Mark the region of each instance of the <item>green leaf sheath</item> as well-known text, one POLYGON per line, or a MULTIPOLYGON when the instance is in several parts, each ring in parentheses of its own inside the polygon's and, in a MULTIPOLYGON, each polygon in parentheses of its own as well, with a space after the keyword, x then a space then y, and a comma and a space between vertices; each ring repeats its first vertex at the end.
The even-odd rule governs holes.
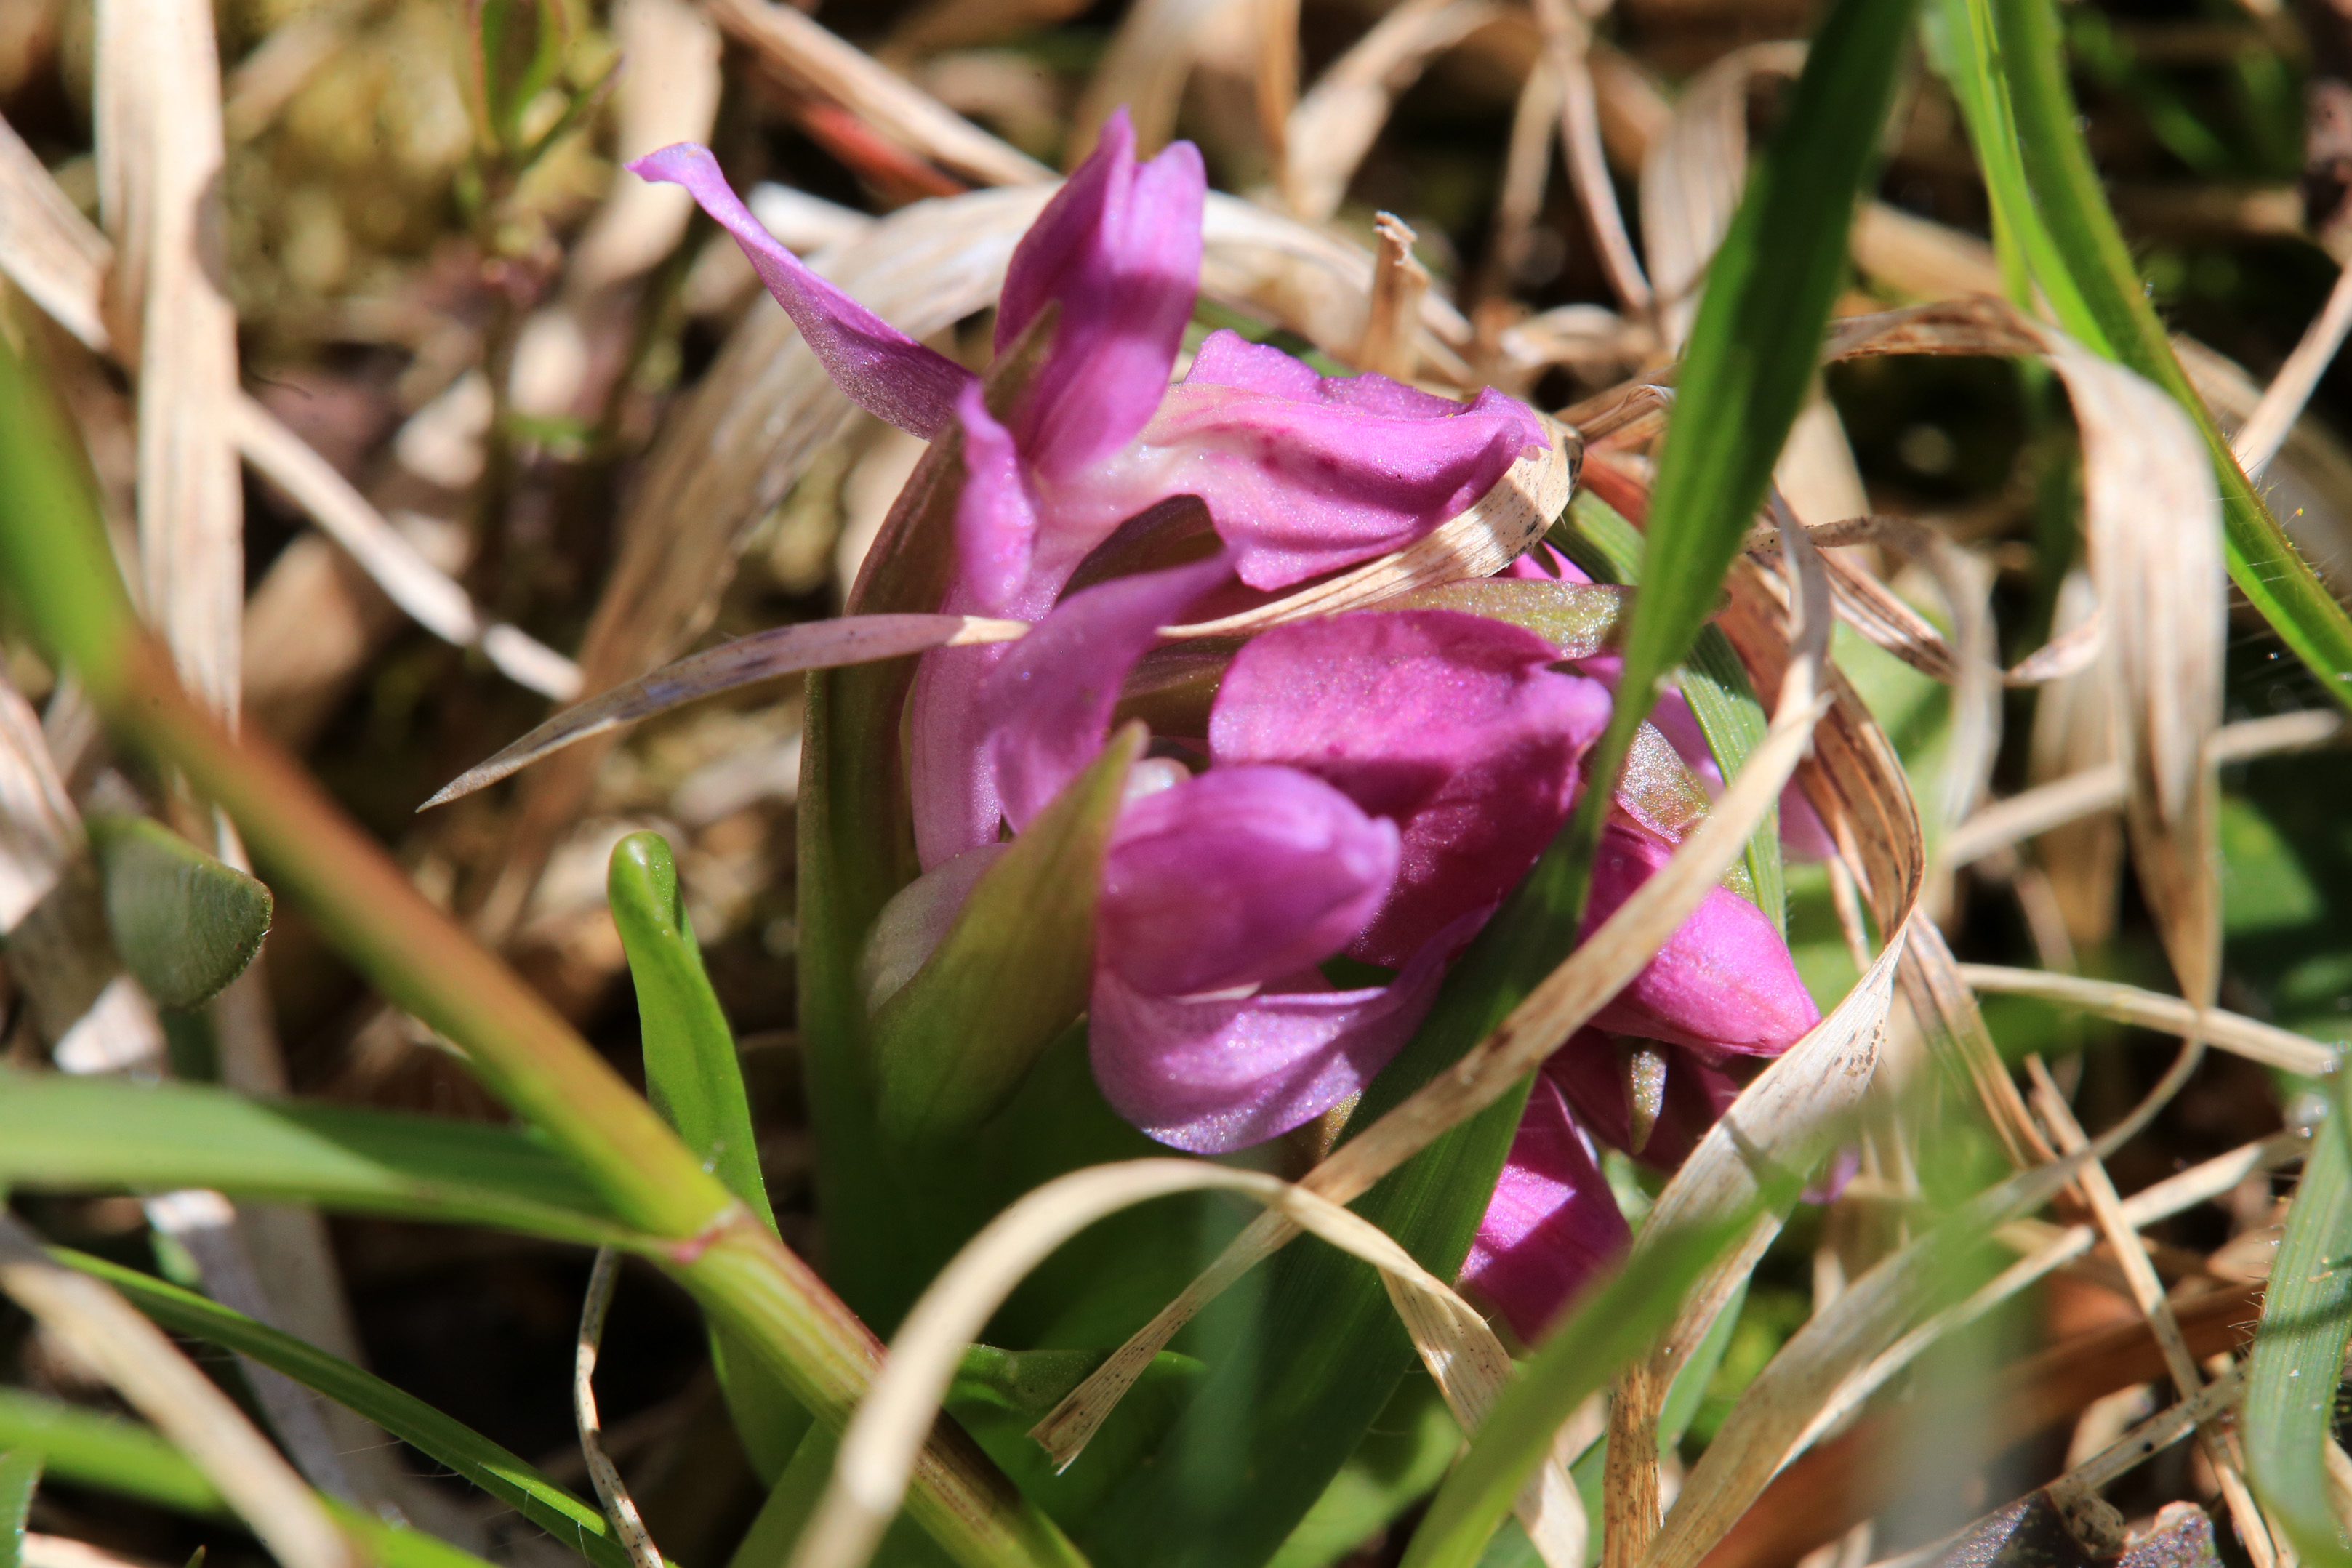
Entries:
POLYGON ((274 905, 265 885, 198 849, 160 822, 147 818, 96 816, 88 824, 103 883, 106 921, 118 956, 152 998, 164 1009, 193 1009, 222 990, 251 964, 269 927, 274 905))
POLYGON ((37 1451, 0 1448, 0 1568, 17 1568, 22 1561, 25 1532, 29 1509, 43 1470, 43 1458, 37 1451))
POLYGON ((647 1093, 656 1110, 712 1173, 772 1230, 776 1224, 759 1164, 755 1136, 734 1038, 709 981, 680 894, 671 847, 657 832, 643 831, 625 836, 614 847, 608 871, 608 900, 635 988, 647 1093))
POLYGON ((603 1568, 629 1568, 629 1559, 600 1511, 547 1479, 522 1459, 443 1413, 357 1366, 195 1293, 102 1260, 60 1249, 51 1252, 58 1261, 105 1281, 157 1323, 174 1333, 234 1350, 352 1409, 511 1507, 558 1541, 603 1568))
POLYGON ((1086 1010, 1092 978, 1096 908, 1107 849, 1130 767, 1150 739, 1142 724, 1129 724, 1112 738, 1098 758, 1010 844, 981 877, 938 947, 908 982, 883 1006, 874 1021, 873 1071, 880 1126, 887 1136, 904 1145, 969 1135, 1012 1098, 1046 1048, 1086 1010))
POLYGON ((1544 1458, 1567 1415, 1636 1357, 1646 1352, 1708 1265, 1747 1229, 1752 1214, 1701 1227, 1642 1248, 1621 1273, 1590 1292, 1525 1364, 1443 1484, 1409 1547, 1404 1568, 1473 1568, 1518 1492, 1544 1458))
POLYGON ((2352 1343, 2352 1157, 2347 1157, 2347 1120, 2339 1108, 2317 1130, 2275 1259, 2253 1347, 2242 1418, 2250 1479, 2272 1517, 2284 1526, 2305 1563, 2343 1568, 2352 1558, 2331 1504, 2324 1447, 2334 1441, 2333 1423, 2347 1343, 2352 1343))
POLYGON ((1995 68, 2015 121, 2013 183, 2021 175, 2024 192, 1992 188, 1992 158, 2010 162, 2009 149, 1992 150, 1980 131, 1976 141, 2003 221, 2023 226, 2029 258, 2064 329, 2165 389, 2196 419, 2206 438, 2222 495, 2228 569, 2233 582, 2337 703, 2352 707, 2352 620, 2303 559, 2237 463, 2223 434, 2179 365, 2100 188, 2066 78, 2062 32, 2053 0, 1966 0, 1971 27, 1989 40, 1969 53, 1976 69, 1995 68), (2032 238, 2037 228, 2046 229, 2047 246, 2032 238))

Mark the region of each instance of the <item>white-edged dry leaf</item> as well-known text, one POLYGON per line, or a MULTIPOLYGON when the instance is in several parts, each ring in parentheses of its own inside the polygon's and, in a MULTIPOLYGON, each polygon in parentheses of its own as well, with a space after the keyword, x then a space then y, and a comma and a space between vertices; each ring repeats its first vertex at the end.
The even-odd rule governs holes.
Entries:
POLYGON ((238 705, 244 573, 242 493, 227 413, 239 392, 235 315, 223 291, 221 187, 225 157, 212 8, 199 0, 106 0, 97 10, 96 117, 101 203, 119 257, 111 279, 126 319, 137 319, 139 587, 146 617, 157 627, 190 688, 234 723, 238 705))
POLYGON ((1026 633, 1027 623, 960 615, 889 614, 848 617, 792 624, 746 635, 680 660, 559 714, 446 785, 417 809, 426 810, 471 794, 589 737, 610 733, 691 702, 750 684, 816 669, 875 662, 937 648, 1009 641, 1026 633))

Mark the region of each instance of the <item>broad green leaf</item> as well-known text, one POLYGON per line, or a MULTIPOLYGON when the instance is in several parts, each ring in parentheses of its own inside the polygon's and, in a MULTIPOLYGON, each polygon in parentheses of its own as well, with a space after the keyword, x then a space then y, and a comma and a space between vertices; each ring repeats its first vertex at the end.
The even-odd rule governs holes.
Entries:
POLYGON ((152 998, 164 1009, 191 1009, 211 998, 243 972, 258 952, 272 919, 273 903, 269 891, 255 878, 221 862, 152 819, 121 816, 97 816, 88 825, 103 883, 107 923, 118 956, 152 998))
POLYGON ((108 1490, 180 1512, 221 1519, 235 1517, 210 1480, 193 1461, 152 1428, 132 1421, 18 1389, 0 1387, 0 1448, 40 1456, 49 1476, 73 1483, 108 1490))
POLYGON ((1440 1489, 1405 1554, 1404 1568, 1473 1568, 1518 1491, 1549 1450, 1555 1433, 1570 1412, 1636 1356, 1644 1354, 1681 1305, 1681 1299, 1718 1255, 1744 1233, 1752 1216, 1742 1215, 1643 1246, 1616 1276, 1588 1292, 1519 1371, 1440 1489))
POLYGON ((611 852, 607 894, 635 988, 648 1098, 709 1169, 774 1231, 774 1217, 759 1165, 756 1141, 734 1039, 709 981, 680 894, 670 846, 659 834, 644 831, 623 837, 611 852))
POLYGON ((2347 1344, 2352 1343, 2352 1157, 2347 1157, 2347 1114, 2339 1108, 2318 1128, 2273 1265, 2252 1356, 2242 1424, 2250 1478, 2271 1517, 2284 1527, 2305 1562, 2338 1568, 2352 1562, 2352 1554, 2331 1505, 2324 1448, 2334 1440, 2335 1413, 2347 1344))
POLYGON ((1267 1568, 1323 1568, 1348 1556, 1434 1490, 1462 1444, 1461 1431, 1429 1378, 1410 1376, 1403 1380, 1359 1447, 1271 1562, 1267 1568))
MULTIPOLYGON (((1679 685, 1724 779, 1734 778, 1765 734, 1769 721, 1741 661, 1720 629, 1711 623, 1702 626, 1678 674, 1679 685)), ((1549 540, 1599 580, 1638 586, 1644 544, 1640 531, 1600 497, 1586 490, 1574 497, 1570 513, 1550 532, 1549 540)), ((1787 905, 1778 805, 1766 811, 1751 835, 1742 861, 1736 864, 1726 883, 1754 902, 1785 932, 1787 905)))
POLYGON ((0 1450, 0 1568, 17 1568, 21 1563, 27 1514, 44 1467, 41 1454, 28 1449, 0 1450))
POLYGON ((565 1545, 603 1568, 630 1568, 630 1560, 600 1511, 544 1477, 528 1463, 427 1404, 354 1365, 191 1291, 100 1259, 60 1249, 51 1254, 58 1261, 105 1281, 148 1316, 171 1333, 231 1349, 345 1406, 515 1510, 565 1545))
POLYGON ((206 1085, 0 1071, 0 1184, 47 1189, 212 1187, 236 1195, 406 1218, 490 1226, 595 1245, 625 1234, 604 1211, 598 1195, 538 1140, 523 1133, 477 1124, 302 1102, 251 1099, 206 1085))
MULTIPOLYGON (((679 890, 671 850, 660 834, 647 831, 629 834, 614 846, 608 872, 608 898, 635 987, 647 1092, 656 1110, 728 1188, 774 1231, 775 1221, 757 1155, 756 1138, 733 1036, 708 979, 679 890)), ((713 1328, 713 1366, 754 1473, 772 1484, 805 1434, 808 1413, 730 1332, 713 1328)))
POLYGON ((1199 1382, 1204 1368, 1190 1356, 1160 1352, 1077 1461, 1059 1474, 1027 1432, 1106 1358, 1100 1350, 1008 1351, 983 1344, 968 1349, 946 1400, 946 1408, 1018 1484, 1058 1521, 1070 1525, 1089 1516, 1105 1493, 1157 1447, 1199 1382))
POLYGON ((1945 32, 1958 45, 1947 52, 2000 229, 2013 234, 2064 330, 2166 389, 2198 423, 2207 440, 2222 495, 2228 565, 2232 581, 2337 702, 2352 707, 2352 621, 2282 530, 2179 364, 2102 192, 2068 83, 2060 22, 2053 0, 1947 0, 1945 32))
POLYGON ((1045 1049, 1086 1009, 1093 973, 1095 913, 1104 859, 1129 771, 1149 737, 1142 725, 1131 723, 1113 737, 1098 758, 1015 839, 980 878, 938 948, 874 1019, 873 1067, 880 1125, 887 1135, 904 1144, 930 1144, 969 1133, 1009 1102, 1045 1049))

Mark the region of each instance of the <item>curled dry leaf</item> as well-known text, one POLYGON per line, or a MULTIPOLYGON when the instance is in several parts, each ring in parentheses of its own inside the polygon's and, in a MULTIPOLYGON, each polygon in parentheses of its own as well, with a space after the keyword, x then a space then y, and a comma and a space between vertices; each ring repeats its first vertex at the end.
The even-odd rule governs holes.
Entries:
MULTIPOLYGON (((1153 1198, 1188 1191, 1229 1190, 1262 1204, 1297 1230, 1308 1230, 1378 1268, 1423 1359, 1466 1432, 1481 1425, 1511 1374, 1510 1357, 1480 1314, 1384 1232, 1331 1200, 1273 1176, 1191 1160, 1140 1159, 1070 1172, 1019 1199, 961 1249, 917 1302, 843 1437, 829 1486, 791 1559, 792 1568, 861 1568, 898 1506, 923 1437, 936 1419, 961 1356, 1017 1283, 1072 1235, 1113 1213, 1153 1198)), ((1582 1561, 1587 1524, 1576 1491, 1557 1452, 1521 1494, 1517 1510, 1549 1568, 1576 1568, 1582 1561)))

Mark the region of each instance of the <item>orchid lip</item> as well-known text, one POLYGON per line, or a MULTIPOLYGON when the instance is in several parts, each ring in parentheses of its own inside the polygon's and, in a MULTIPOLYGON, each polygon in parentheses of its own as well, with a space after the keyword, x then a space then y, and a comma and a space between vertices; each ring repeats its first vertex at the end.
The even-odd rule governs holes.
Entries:
POLYGON ((1213 620, 1159 628, 1161 637, 1179 639, 1209 638, 1258 631, 1289 622, 1363 608, 1434 584, 1491 576, 1536 544, 1567 507, 1580 474, 1584 444, 1575 430, 1537 413, 1551 439, 1548 446, 1530 446, 1478 500, 1415 542, 1317 582, 1312 582, 1253 609, 1213 620))

